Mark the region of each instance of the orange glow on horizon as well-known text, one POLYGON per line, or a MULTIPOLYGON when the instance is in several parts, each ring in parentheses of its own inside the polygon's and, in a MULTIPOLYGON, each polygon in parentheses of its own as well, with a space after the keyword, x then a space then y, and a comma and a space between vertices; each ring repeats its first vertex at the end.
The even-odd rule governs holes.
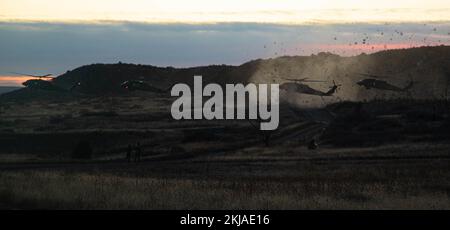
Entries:
POLYGON ((11 86, 18 87, 23 86, 22 83, 26 81, 31 79, 35 79, 34 77, 26 76, 0 76, 0 86, 11 86))
POLYGON ((319 45, 319 47, 325 51, 332 52, 336 52, 341 55, 344 51, 346 55, 357 55, 364 52, 365 53, 372 53, 381 51, 386 50, 407 49, 408 48, 420 47, 421 45, 420 44, 402 43, 380 43, 376 44, 354 44, 350 45, 346 44, 326 45, 319 45))

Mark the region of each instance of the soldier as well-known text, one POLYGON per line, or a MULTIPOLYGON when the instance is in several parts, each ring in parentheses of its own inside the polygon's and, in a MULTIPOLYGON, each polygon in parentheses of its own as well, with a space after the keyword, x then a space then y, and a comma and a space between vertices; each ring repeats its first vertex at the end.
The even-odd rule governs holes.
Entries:
POLYGON ((128 145, 127 152, 126 151, 126 156, 127 162, 131 162, 132 147, 131 145, 128 145))
POLYGON ((308 149, 313 150, 317 149, 318 148, 318 144, 317 144, 315 139, 313 139, 309 142, 308 147, 308 149))
POLYGON ((141 147, 139 142, 138 141, 135 151, 135 162, 140 162, 141 158, 141 147))

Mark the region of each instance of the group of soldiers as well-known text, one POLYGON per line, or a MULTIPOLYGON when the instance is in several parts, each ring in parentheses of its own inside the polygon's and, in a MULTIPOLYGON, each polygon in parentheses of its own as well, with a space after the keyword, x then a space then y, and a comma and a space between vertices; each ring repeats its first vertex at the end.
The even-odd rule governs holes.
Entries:
POLYGON ((132 145, 128 145, 127 151, 126 154, 126 158, 127 162, 132 162, 132 161, 136 162, 140 162, 141 160, 142 151, 140 143, 138 142, 135 147, 132 147, 132 145), (134 160, 132 156, 134 152, 134 160))

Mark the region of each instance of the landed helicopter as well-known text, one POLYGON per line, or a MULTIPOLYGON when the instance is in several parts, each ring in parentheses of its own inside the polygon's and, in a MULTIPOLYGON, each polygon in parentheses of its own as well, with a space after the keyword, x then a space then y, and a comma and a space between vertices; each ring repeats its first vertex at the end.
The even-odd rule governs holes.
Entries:
POLYGON ((391 91, 402 92, 409 92, 409 90, 413 87, 414 83, 411 79, 409 84, 404 87, 402 87, 396 86, 391 84, 386 81, 378 79, 379 78, 389 78, 386 76, 376 75, 370 74, 366 74, 360 73, 361 76, 370 77, 357 82, 357 84, 364 87, 368 90, 373 88, 375 89, 391 91))
POLYGON ((280 85, 280 89, 290 92, 296 92, 296 93, 312 95, 324 97, 331 96, 333 96, 338 90, 342 85, 338 84, 333 80, 333 85, 329 87, 329 91, 325 92, 311 88, 310 86, 302 83, 303 82, 324 82, 326 81, 312 80, 308 80, 308 78, 305 78, 301 79, 285 79, 287 80, 294 81, 292 82, 284 83, 280 85))
POLYGON ((167 87, 169 88, 164 89, 157 87, 154 86, 144 81, 140 80, 127 80, 121 84, 121 87, 126 89, 130 91, 145 91, 157 93, 162 94, 168 93, 172 87, 173 86, 167 87))

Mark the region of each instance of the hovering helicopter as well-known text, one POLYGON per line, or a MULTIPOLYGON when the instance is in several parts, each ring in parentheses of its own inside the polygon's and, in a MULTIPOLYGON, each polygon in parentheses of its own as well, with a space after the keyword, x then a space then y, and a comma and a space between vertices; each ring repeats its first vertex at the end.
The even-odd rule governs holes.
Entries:
POLYGON ((163 94, 169 92, 172 87, 170 87, 166 89, 162 89, 158 87, 153 86, 150 84, 141 80, 127 80, 121 84, 121 87, 126 89, 130 91, 138 91, 136 90, 142 91, 146 91, 158 93, 163 94))
POLYGON ((289 92, 294 92, 302 94, 306 94, 318 96, 333 96, 342 85, 338 85, 333 79, 333 86, 330 86, 328 91, 324 92, 314 89, 307 85, 300 82, 324 82, 326 81, 312 80, 308 80, 308 78, 304 78, 302 79, 287 79, 285 80, 289 80, 294 82, 283 83, 280 87, 280 89, 285 90, 289 92))
POLYGON ((73 90, 77 87, 81 85, 82 84, 78 81, 75 85, 71 86, 69 90, 64 89, 59 86, 55 85, 53 81, 54 77, 50 77, 52 76, 52 74, 40 75, 33 75, 29 74, 17 73, 13 72, 13 74, 21 75, 24 76, 28 76, 33 77, 38 79, 30 79, 22 83, 25 87, 32 89, 36 89, 52 91, 71 91, 73 90), (48 80, 43 80, 46 79, 48 80))
POLYGON ((376 89, 392 91, 401 92, 407 92, 413 87, 414 83, 411 79, 410 83, 408 85, 402 88, 388 83, 389 82, 382 80, 377 79, 380 78, 387 78, 387 76, 376 75, 368 74, 364 74, 360 73, 360 75, 364 76, 369 77, 369 78, 358 81, 357 84, 364 87, 368 90, 373 88, 376 89))
POLYGON ((40 75, 35 75, 19 73, 13 72, 13 74, 21 75, 23 76, 27 76, 35 78, 36 79, 30 79, 22 83, 25 87, 32 89, 36 89, 53 90, 59 90, 59 87, 54 86, 54 84, 52 82, 53 79, 52 74, 40 75), (46 79, 48 80, 43 80, 46 79))

